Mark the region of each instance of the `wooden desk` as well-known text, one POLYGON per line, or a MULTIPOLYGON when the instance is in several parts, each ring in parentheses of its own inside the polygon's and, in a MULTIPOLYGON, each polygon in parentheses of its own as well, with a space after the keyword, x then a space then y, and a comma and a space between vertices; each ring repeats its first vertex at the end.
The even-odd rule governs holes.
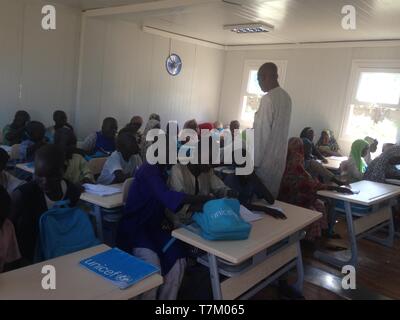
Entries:
POLYGON ((266 215, 262 220, 252 223, 253 227, 249 239, 242 241, 208 241, 189 230, 181 228, 172 232, 173 237, 200 249, 208 253, 208 262, 213 290, 214 299, 236 299, 266 279, 276 271, 295 259, 298 271, 299 277, 297 285, 301 290, 303 281, 301 250, 299 244, 299 238, 290 243, 279 252, 268 256, 268 249, 280 242, 297 234, 308 226, 322 217, 321 213, 279 202, 275 205, 282 208, 288 218, 287 220, 278 220, 266 215), (249 259, 253 259, 252 267, 248 270, 240 275, 228 279, 221 283, 219 279, 219 274, 223 272, 218 265, 217 258, 220 258, 234 265, 240 264, 249 259))
POLYGON ((121 192, 115 195, 102 197, 97 195, 91 194, 86 192, 82 194, 80 200, 84 201, 93 205, 93 210, 89 213, 95 218, 96 222, 96 229, 98 238, 102 241, 104 240, 103 231, 103 225, 102 208, 110 210, 122 207, 124 206, 122 188, 123 184, 118 184, 116 185, 112 185, 112 187, 120 188, 121 192))
POLYGON ((150 277, 125 290, 121 290, 110 282, 95 274, 79 266, 79 262, 94 255, 101 253, 110 249, 109 247, 103 245, 96 247, 21 269, 0 275, 0 300, 125 300, 132 299, 163 284, 163 278, 157 274, 150 277), (44 265, 53 265, 56 269, 56 290, 44 290, 40 284, 44 276, 41 272, 44 265))
POLYGON ((321 252, 316 252, 315 256, 319 259, 332 265, 339 267, 346 265, 352 265, 356 268, 358 260, 357 239, 365 238, 389 247, 393 246, 395 232, 393 223, 392 208, 394 204, 394 199, 400 195, 400 187, 396 186, 366 181, 362 181, 351 185, 352 190, 359 190, 360 194, 350 195, 345 195, 330 191, 322 191, 318 192, 319 195, 328 198, 344 201, 344 209, 337 208, 332 214, 331 221, 335 221, 336 212, 341 212, 345 214, 351 247, 349 253, 349 257, 334 257, 321 252), (379 230, 385 229, 389 227, 388 237, 384 239, 374 236, 374 233, 379 230), (356 210, 352 204, 370 207, 371 212, 363 213, 356 210), (357 218, 353 220, 353 216, 357 218))

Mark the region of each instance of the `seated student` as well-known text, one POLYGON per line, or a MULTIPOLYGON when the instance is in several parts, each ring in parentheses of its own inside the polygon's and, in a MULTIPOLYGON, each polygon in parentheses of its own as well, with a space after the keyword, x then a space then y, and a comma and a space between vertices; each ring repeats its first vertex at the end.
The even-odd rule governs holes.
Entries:
MULTIPOLYGON (((218 198, 230 197, 234 194, 231 189, 224 184, 222 180, 215 175, 211 165, 207 164, 201 164, 201 152, 198 152, 199 159, 198 160, 199 164, 194 164, 190 163, 187 165, 178 164, 173 166, 171 172, 169 180, 169 185, 170 189, 179 192, 183 192, 192 195, 212 195, 218 198)), ((169 220, 173 223, 174 227, 178 227, 183 224, 190 224, 193 212, 189 211, 187 206, 182 208, 178 213, 169 213, 168 216, 169 220)))
POLYGON ((143 133, 143 137, 141 146, 140 147, 141 156, 144 161, 146 159, 147 149, 151 146, 153 142, 145 140, 147 139, 147 137, 148 133, 152 130, 161 128, 161 124, 159 120, 155 119, 150 119, 147 124, 145 129, 143 133))
POLYGON ((342 185, 342 182, 338 179, 336 177, 332 172, 327 169, 319 162, 313 157, 312 153, 313 145, 311 141, 306 138, 303 138, 304 151, 305 159, 305 168, 310 175, 315 178, 320 179, 325 183, 333 182, 338 185, 342 185))
POLYGON ((365 161, 367 165, 370 165, 373 159, 372 158, 371 154, 377 152, 378 147, 379 143, 378 140, 375 139, 370 137, 366 137, 364 140, 368 142, 369 146, 369 149, 367 154, 364 158, 365 161))
POLYGON ((26 125, 30 120, 30 115, 25 111, 18 111, 15 115, 13 122, 9 125, 6 126, 3 130, 3 144, 8 146, 12 146, 16 144, 19 144, 27 138, 25 130, 26 129, 26 125))
POLYGON ((214 129, 218 130, 219 131, 223 131, 224 129, 224 127, 222 123, 223 122, 217 121, 214 123, 214 129))
POLYGON ((328 161, 319 151, 316 147, 314 143, 313 144, 314 138, 314 131, 311 127, 307 127, 301 132, 300 137, 300 138, 304 139, 305 138, 309 140, 311 142, 312 146, 311 157, 315 160, 319 160, 323 162, 324 163, 328 163, 328 161))
POLYGON ((16 189, 12 195, 13 202, 13 206, 11 218, 15 227, 18 241, 22 256, 29 262, 34 262, 35 252, 38 238, 39 226, 39 222, 41 215, 51 209, 56 202, 63 201, 69 201, 70 206, 75 206, 79 200, 81 193, 78 187, 71 183, 63 179, 65 162, 65 157, 63 152, 58 146, 52 145, 45 145, 36 152, 35 161, 35 173, 33 181, 25 184, 16 189))
POLYGON ((326 216, 326 209, 324 203, 318 199, 317 192, 321 190, 332 190, 343 193, 351 193, 347 188, 335 187, 320 183, 318 180, 313 178, 304 168, 304 145, 302 139, 296 138, 290 138, 288 146, 288 151, 286 168, 283 176, 278 200, 302 207, 318 211, 324 213, 324 217, 310 226, 305 239, 311 241, 321 237, 323 230, 327 230, 328 226, 326 216))
POLYGON ((11 213, 11 199, 9 195, 5 189, 0 186, 0 273, 2 273, 6 264, 10 264, 15 262, 21 258, 17 240, 14 227, 12 223, 8 218, 11 213))
POLYGON ((136 173, 135 178, 130 189, 124 214, 119 226, 117 241, 119 248, 161 268, 165 283, 158 289, 152 291, 144 296, 145 299, 176 300, 183 277, 186 264, 186 253, 185 248, 180 241, 171 242, 173 239, 170 232, 163 229, 162 226, 165 219, 165 212, 166 208, 173 212, 178 212, 185 204, 190 204, 201 210, 203 204, 213 198, 209 196, 192 196, 169 190, 167 186, 167 165, 151 165, 145 162, 136 173))
POLYGON ((142 164, 142 160, 139 154, 139 149, 137 145, 136 141, 133 135, 128 133, 121 133, 117 138, 117 150, 108 158, 98 179, 98 183, 103 185, 107 185, 116 184, 122 183, 129 178, 133 177, 136 171, 142 164))
POLYGON ((154 113, 150 115, 149 120, 149 121, 151 120, 155 120, 161 123, 161 119, 160 115, 154 113))
POLYGON ((386 149, 384 153, 371 162, 371 163, 368 167, 367 171, 364 176, 364 179, 367 180, 381 183, 385 183, 385 179, 400 179, 400 171, 395 167, 400 164, 400 146, 395 145, 390 148, 386 149))
POLYGON ((332 133, 328 130, 324 130, 321 132, 321 136, 319 140, 316 145, 317 148, 322 155, 326 157, 331 157, 333 156, 340 157, 343 155, 339 152, 340 150, 339 146, 338 144, 332 133))
POLYGON ((4 150, 0 148, 0 186, 6 189, 10 195, 18 186, 19 186, 24 183, 23 182, 12 175, 5 170, 8 162, 9 161, 9 157, 8 153, 4 150))
POLYGON ((28 139, 22 142, 20 146, 20 160, 24 162, 33 162, 35 155, 36 151, 46 144, 45 140, 45 136, 46 130, 44 125, 41 122, 33 121, 28 123, 26 127, 26 131, 28 139))
POLYGON ((357 182, 363 180, 363 177, 367 169, 367 165, 364 158, 367 154, 369 149, 369 145, 367 141, 363 140, 356 140, 352 145, 351 149, 351 153, 349 159, 341 163, 340 168, 341 176, 345 179, 347 183, 352 183, 357 182))
POLYGON ((126 132, 133 134, 135 136, 138 146, 140 146, 142 142, 143 135, 140 131, 140 130, 143 125, 143 118, 139 116, 135 116, 131 119, 130 123, 125 126, 120 132, 120 134, 126 132))
POLYGON ((54 138, 54 144, 60 147, 63 151, 65 155, 66 159, 65 166, 64 179, 80 187, 86 183, 94 183, 94 177, 92 173, 89 168, 88 163, 82 155, 77 148, 77 139, 74 133, 71 129, 67 128, 61 128, 56 131, 54 138))
POLYGON ((53 119, 55 123, 55 125, 48 128, 47 127, 46 136, 47 140, 48 138, 49 143, 54 143, 54 140, 55 132, 59 129, 65 128, 73 131, 73 127, 68 122, 67 114, 63 111, 58 110, 53 113, 53 119))
POLYGON ((116 150, 115 141, 116 135, 118 131, 118 124, 116 119, 112 118, 105 118, 102 125, 102 130, 96 133, 89 135, 84 141, 81 147, 88 155, 92 155, 98 152, 105 154, 110 154, 116 150))

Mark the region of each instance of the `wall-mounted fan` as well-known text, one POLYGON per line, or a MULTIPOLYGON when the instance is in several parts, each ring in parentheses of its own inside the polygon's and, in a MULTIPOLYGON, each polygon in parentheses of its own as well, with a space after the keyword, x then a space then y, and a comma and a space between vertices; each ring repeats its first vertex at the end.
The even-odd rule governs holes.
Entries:
POLYGON ((176 54, 171 54, 167 59, 166 64, 166 68, 169 74, 173 76, 177 76, 181 72, 183 64, 181 58, 176 54))

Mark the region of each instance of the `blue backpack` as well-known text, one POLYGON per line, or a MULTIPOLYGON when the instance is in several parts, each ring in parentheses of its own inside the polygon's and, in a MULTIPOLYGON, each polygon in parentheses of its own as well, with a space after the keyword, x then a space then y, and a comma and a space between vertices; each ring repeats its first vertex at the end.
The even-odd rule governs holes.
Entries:
POLYGON ((95 236, 91 222, 87 214, 78 208, 69 208, 69 201, 61 201, 52 206, 54 207, 42 215, 39 222, 39 233, 38 260, 47 260, 62 256, 92 247, 100 244, 100 242, 95 236))
POLYGON ((193 219, 201 228, 201 236, 206 239, 211 241, 226 240, 247 240, 251 231, 251 225, 243 220, 240 215, 240 204, 238 200, 228 199, 212 200, 204 205, 204 212, 194 214, 193 219))

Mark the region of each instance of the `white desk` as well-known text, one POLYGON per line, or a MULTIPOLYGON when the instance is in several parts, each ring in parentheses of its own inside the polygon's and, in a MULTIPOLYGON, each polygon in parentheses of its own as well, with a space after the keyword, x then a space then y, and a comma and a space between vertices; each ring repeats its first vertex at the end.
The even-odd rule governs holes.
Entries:
POLYGON ((110 282, 91 272, 80 266, 79 262, 94 255, 104 252, 110 249, 108 246, 102 245, 69 255, 0 275, 0 300, 125 300, 132 299, 163 284, 163 279, 159 274, 153 275, 145 279, 133 286, 125 290, 121 290, 110 282), (53 265, 56 269, 56 290, 47 291, 42 288, 41 283, 44 276, 41 272, 44 265, 53 265))
POLYGON ((396 179, 386 179, 386 183, 389 184, 400 186, 400 180, 396 179))
POLYGON ((323 166, 329 170, 338 171, 340 168, 340 166, 343 161, 347 161, 349 159, 346 157, 330 157, 326 158, 328 161, 328 163, 322 163, 323 166))
POLYGON ((8 154, 9 156, 11 153, 11 151, 12 147, 4 145, 0 145, 0 148, 6 151, 8 154))
MULTIPOLYGON (((280 220, 267 216, 261 220, 252 223, 253 227, 249 239, 242 241, 208 241, 189 230, 183 228, 173 231, 172 236, 208 253, 208 263, 213 291, 214 300, 244 298, 243 294, 252 289, 259 291, 274 280, 291 269, 297 266, 298 276, 297 288, 302 291, 303 279, 303 269, 301 251, 299 243, 300 239, 299 233, 308 226, 322 217, 321 213, 283 203, 277 202, 277 206, 283 209, 288 219, 280 220), (246 269, 238 274, 230 274, 224 273, 216 258, 222 259, 228 263, 238 265, 250 259, 251 263, 246 269), (285 239, 292 239, 276 251, 272 247, 285 239), (221 283, 219 277, 220 273, 230 278, 221 283), (281 272, 276 274, 277 269, 281 272)), ((250 296, 254 292, 248 292, 250 296)))
MULTIPOLYGON (((358 260, 357 239, 364 238, 368 239, 383 245, 392 247, 394 239, 394 228, 392 212, 392 208, 395 198, 400 195, 400 187, 391 185, 383 184, 367 181, 362 181, 351 185, 352 190, 359 190, 360 194, 350 195, 345 195, 330 191, 322 191, 318 192, 319 195, 328 198, 344 201, 345 213, 347 224, 348 233, 350 240, 351 247, 349 252, 350 256, 343 259, 330 256, 321 252, 316 252, 316 257, 332 265, 339 267, 346 265, 352 265, 356 267, 358 260), (352 208, 352 204, 354 204, 371 207, 371 213, 362 214, 355 212, 352 208), (386 239, 379 238, 373 235, 377 231, 389 227, 389 233, 386 239), (357 220, 352 218, 357 216, 357 220)), ((331 217, 334 221, 336 212, 334 212, 331 217)))
MULTIPOLYGON (((101 197, 101 196, 91 194, 86 192, 82 194, 80 200, 84 201, 93 205, 93 211, 90 213, 95 217, 96 225, 97 235, 102 242, 104 240, 103 231, 103 220, 102 213, 101 209, 114 209, 119 208, 124 206, 123 198, 123 194, 121 189, 121 193, 110 196, 101 197)), ((122 189, 123 184, 118 184, 116 185, 112 185, 112 187, 120 188, 122 189)))

